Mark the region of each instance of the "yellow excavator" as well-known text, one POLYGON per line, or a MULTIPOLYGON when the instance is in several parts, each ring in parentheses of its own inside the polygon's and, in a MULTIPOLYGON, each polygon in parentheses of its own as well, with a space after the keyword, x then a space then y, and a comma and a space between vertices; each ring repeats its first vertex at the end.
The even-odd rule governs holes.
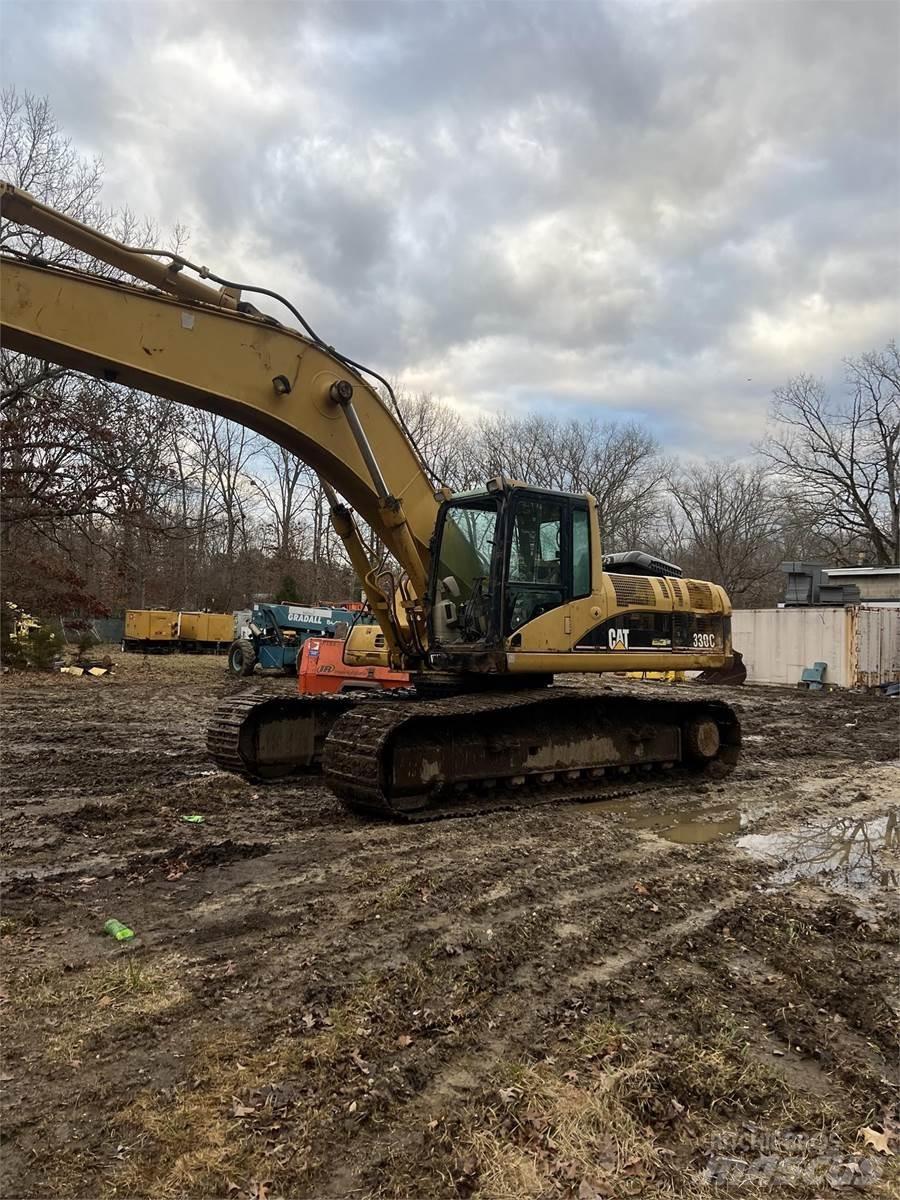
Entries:
POLYGON ((480 490, 455 493, 432 479, 384 379, 326 344, 291 303, 276 293, 223 278, 175 253, 126 246, 0 181, 1 214, 78 250, 139 283, 49 264, 31 255, 5 252, 0 263, 0 332, 8 349, 215 413, 250 427, 291 451, 320 475, 333 521, 378 624, 354 628, 344 650, 347 663, 409 671, 412 686, 402 693, 301 697, 239 693, 217 710, 208 732, 208 752, 224 768, 266 778, 319 769, 338 798, 351 808, 412 820, 509 804, 593 799, 624 775, 662 773, 668 778, 728 773, 739 757, 740 727, 733 708, 696 690, 646 698, 635 691, 550 685, 555 674, 645 671, 727 671, 733 668, 729 599, 721 586, 682 577, 679 568, 637 552, 603 557, 596 502, 591 495, 551 492, 498 476, 480 490), (387 548, 391 566, 381 569, 370 561, 353 514, 361 516, 387 548), (285 305, 301 329, 284 326, 246 300, 257 294, 285 305), (385 386, 384 400, 368 379, 385 386))

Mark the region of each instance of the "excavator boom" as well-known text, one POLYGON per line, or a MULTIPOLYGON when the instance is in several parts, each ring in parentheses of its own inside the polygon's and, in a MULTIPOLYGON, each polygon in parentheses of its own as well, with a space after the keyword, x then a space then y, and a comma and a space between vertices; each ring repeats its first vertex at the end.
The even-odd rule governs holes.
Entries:
POLYGON ((544 491, 498 477, 481 492, 436 490, 407 430, 364 377, 364 369, 320 340, 286 300, 308 336, 261 313, 241 296, 269 290, 230 283, 177 254, 123 245, 0 181, 2 215, 64 242, 149 286, 54 266, 16 252, 0 257, 0 328, 5 348, 221 415, 250 427, 291 451, 318 473, 332 508, 332 519, 378 619, 379 630, 360 630, 356 664, 386 664, 412 673, 414 695, 378 700, 237 697, 217 714, 209 731, 209 750, 221 765, 266 777, 322 768, 334 791, 350 806, 408 818, 489 788, 494 795, 557 794, 573 799, 596 794, 599 779, 632 772, 728 770, 737 759, 741 730, 728 705, 713 701, 647 702, 588 691, 544 688, 558 671, 591 674, 628 670, 717 670, 731 665, 730 602, 721 587, 676 577, 677 568, 633 554, 605 567, 595 498, 544 491), (354 511, 371 527, 403 572, 382 571, 369 559, 355 522, 354 511))
POLYGON ((343 495, 385 543, 424 594, 430 543, 439 506, 426 472, 405 435, 374 391, 333 357, 295 331, 256 317, 150 292, 126 284, 26 262, 3 259, 0 311, 4 348, 54 362, 94 376, 182 402, 242 423, 292 451, 343 495), (350 384, 353 405, 384 480, 388 495, 400 503, 409 541, 399 538, 396 509, 380 496, 339 401, 332 398, 333 387, 350 384))

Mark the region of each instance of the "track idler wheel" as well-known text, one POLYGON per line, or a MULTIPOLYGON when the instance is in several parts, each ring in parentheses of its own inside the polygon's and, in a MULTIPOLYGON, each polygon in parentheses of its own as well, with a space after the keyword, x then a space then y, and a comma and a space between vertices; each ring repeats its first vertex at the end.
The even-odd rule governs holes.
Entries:
POLYGON ((685 750, 688 757, 694 761, 701 762, 713 760, 719 752, 721 741, 718 725, 714 720, 705 717, 693 720, 686 727, 684 732, 685 750))

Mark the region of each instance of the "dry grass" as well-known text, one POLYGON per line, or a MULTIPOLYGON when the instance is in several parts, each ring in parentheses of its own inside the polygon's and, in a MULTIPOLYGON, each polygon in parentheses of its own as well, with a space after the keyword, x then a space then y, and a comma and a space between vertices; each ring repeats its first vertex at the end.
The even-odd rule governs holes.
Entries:
MULTIPOLYGON (((415 996, 419 975, 414 967, 385 981, 371 978, 362 981, 345 1000, 306 1033, 281 1034, 262 1045, 237 1030, 198 1045, 189 1061, 190 1082, 169 1099, 151 1091, 140 1092, 122 1115, 122 1136, 134 1149, 110 1180, 108 1196, 154 1196, 154 1200, 197 1195, 224 1195, 232 1183, 248 1189, 252 1180, 277 1179, 291 1194, 305 1195, 304 1182, 319 1166, 336 1127, 348 1117, 348 1105, 334 1094, 354 1055, 365 1053, 365 1039, 374 1015, 388 1005, 388 996, 401 984, 407 996, 415 996), (299 1100, 276 1114, 266 1090, 299 1083, 316 1101, 299 1100)), ((369 1083, 361 1068, 357 1073, 361 1095, 369 1083)))
MULTIPOLYGON (((711 1025, 708 1039, 683 1039, 664 1048, 646 1042, 625 1027, 606 1020, 590 1020, 560 1056, 534 1064, 507 1064, 497 1071, 490 1100, 465 1125, 455 1142, 478 1200, 536 1199, 562 1190, 562 1194, 709 1197, 714 1189, 702 1179, 695 1154, 710 1143, 729 1113, 767 1120, 774 1128, 835 1129, 836 1115, 823 1103, 793 1092, 779 1075, 752 1059, 741 1040, 721 1020, 711 1025)), ((772 1182, 762 1179, 759 1186, 743 1181, 742 1195, 772 1194, 772 1182)))
POLYGON ((43 1051, 50 1062, 70 1062, 76 1059, 88 1042, 113 1026, 126 1029, 138 1019, 151 1017, 172 1008, 184 999, 185 993, 180 978, 182 961, 173 955, 146 963, 126 950, 121 957, 69 975, 45 972, 27 973, 11 977, 9 1019, 17 1019, 27 1014, 29 1020, 44 1020, 48 1030, 43 1051))
POLYGON ((24 913, 15 918, 5 916, 0 919, 0 937, 11 937, 27 929, 34 928, 39 922, 31 909, 24 913))
POLYGON ((478 1182, 476 1195, 484 1200, 537 1197, 547 1194, 549 1188, 569 1187, 598 1190, 615 1181, 619 1191, 630 1182, 638 1183, 659 1168, 661 1161, 654 1133, 641 1119, 635 1100, 653 1086, 653 1057, 640 1048, 624 1027, 599 1019, 585 1026, 564 1061, 549 1060, 531 1065, 508 1065, 497 1072, 496 1102, 488 1108, 482 1126, 471 1131, 467 1147, 478 1182))

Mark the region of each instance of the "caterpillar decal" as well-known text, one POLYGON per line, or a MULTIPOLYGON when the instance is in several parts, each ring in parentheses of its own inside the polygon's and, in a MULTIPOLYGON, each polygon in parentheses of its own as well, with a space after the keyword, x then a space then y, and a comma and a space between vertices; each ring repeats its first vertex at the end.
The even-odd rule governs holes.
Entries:
POLYGON ((577 642, 576 651, 593 652, 601 651, 618 652, 626 651, 671 650, 675 651, 720 650, 729 645, 731 636, 730 619, 719 614, 701 615, 693 613, 678 613, 651 611, 634 611, 614 617, 592 628, 577 642))

